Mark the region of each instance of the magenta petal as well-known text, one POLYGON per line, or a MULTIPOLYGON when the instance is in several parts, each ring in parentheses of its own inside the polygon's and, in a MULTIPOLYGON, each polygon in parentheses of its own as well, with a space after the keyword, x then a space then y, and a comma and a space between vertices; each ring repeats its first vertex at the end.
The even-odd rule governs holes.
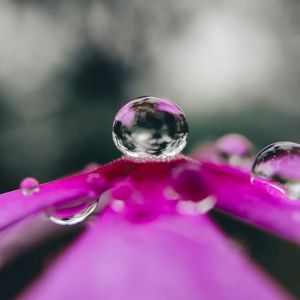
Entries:
POLYGON ((10 262, 17 257, 26 252, 27 252, 38 245, 54 237, 61 236, 67 232, 74 230, 74 227, 68 226, 58 226, 49 221, 43 216, 38 216, 40 217, 28 218, 11 226, 0 232, 0 271, 10 262))
POLYGON ((125 178, 129 175, 137 177, 142 183, 143 179, 154 178, 158 181, 157 174, 163 174, 160 176, 167 176, 172 168, 176 167, 177 165, 185 162, 190 159, 180 155, 178 158, 171 161, 159 162, 146 162, 142 163, 136 162, 126 159, 119 159, 89 172, 83 171, 83 174, 75 175, 51 182, 39 185, 38 191, 28 195, 24 195, 21 190, 17 190, 0 195, 0 229, 4 228, 24 218, 54 205, 74 200, 87 196, 98 197, 106 190, 112 186, 116 179, 125 178))
MULTIPOLYGON (((0 229, 8 226, 15 222, 40 211, 55 204, 65 202, 86 196, 93 191, 88 185, 88 174, 83 174, 43 184, 39 185, 39 191, 27 196, 23 194, 21 190, 17 190, 0 195, 0 229)), ((102 188, 105 189, 105 182, 103 182, 102 188)))
POLYGON ((52 266, 21 298, 30 300, 41 299, 45 300, 86 299, 134 300, 132 299, 179 300, 185 299, 192 300, 204 299, 209 300, 249 300, 258 299, 271 300, 291 299, 249 261, 242 256, 239 250, 229 243, 207 217, 203 216, 196 217, 186 216, 165 215, 150 222, 137 225, 117 216, 106 214, 102 219, 98 219, 77 242, 68 249, 52 266))
POLYGON ((220 166, 207 163, 202 165, 206 171, 212 183, 214 182, 213 188, 213 192, 217 199, 217 207, 245 221, 292 241, 300 244, 300 201, 293 201, 285 196, 281 191, 277 190, 273 187, 262 182, 251 185, 249 173, 234 169, 228 166, 220 166))

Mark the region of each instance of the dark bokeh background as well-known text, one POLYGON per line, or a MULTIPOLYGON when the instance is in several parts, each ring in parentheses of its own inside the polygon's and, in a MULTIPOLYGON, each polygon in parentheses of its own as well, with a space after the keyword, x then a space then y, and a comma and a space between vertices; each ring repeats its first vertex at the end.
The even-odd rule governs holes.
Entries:
MULTIPOLYGON (((272 142, 282 140, 300 141, 299 133, 300 125, 300 2, 291 0, 241 1, 237 0, 213 1, 196 0, 176 1, 169 0, 137 1, 53 0, 49 1, 27 0, 3 0, 0 4, 0 188, 2 192, 18 187, 20 180, 26 176, 33 176, 43 182, 74 171, 93 161, 104 163, 119 156, 111 137, 111 126, 116 112, 126 99, 146 94, 161 95, 176 101, 187 114, 191 130, 187 152, 200 142, 215 138, 225 133, 234 132, 245 134, 259 149, 272 142)), ((242 241, 253 256, 295 293, 300 295, 298 283, 299 279, 300 259, 298 249, 277 239, 235 223, 224 217, 216 216, 232 235, 242 241)))

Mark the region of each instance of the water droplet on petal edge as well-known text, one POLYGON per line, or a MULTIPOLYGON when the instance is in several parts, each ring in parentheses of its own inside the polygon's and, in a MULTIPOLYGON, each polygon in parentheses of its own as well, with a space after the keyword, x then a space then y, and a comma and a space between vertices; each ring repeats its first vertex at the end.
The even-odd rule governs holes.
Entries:
POLYGON ((113 139, 118 149, 124 154, 132 158, 145 159, 162 159, 171 158, 179 154, 185 146, 188 133, 188 125, 183 111, 174 103, 169 100, 160 97, 150 96, 144 96, 129 101, 120 109, 115 118, 113 125, 113 139))
POLYGON ((281 188, 288 196, 292 200, 300 200, 300 144, 289 142, 277 142, 266 147, 258 153, 252 167, 252 173, 251 180, 253 184, 258 179, 268 180, 276 189, 281 188))
POLYGON ((98 199, 91 197, 87 196, 82 198, 66 203, 68 204, 57 205, 47 209, 45 212, 49 219, 51 221, 56 224, 61 225, 74 225, 79 223, 83 221, 90 215, 94 212, 97 206, 98 199))

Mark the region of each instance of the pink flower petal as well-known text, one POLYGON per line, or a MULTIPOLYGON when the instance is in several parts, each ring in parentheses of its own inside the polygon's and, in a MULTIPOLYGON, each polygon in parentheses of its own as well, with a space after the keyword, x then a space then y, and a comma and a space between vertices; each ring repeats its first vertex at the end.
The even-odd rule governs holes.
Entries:
POLYGON ((142 184, 144 179, 145 183, 149 179, 159 182, 160 177, 164 179, 173 167, 190 159, 181 156, 171 161, 159 162, 136 162, 125 159, 120 159, 89 172, 83 171, 83 173, 71 176, 58 180, 44 184, 40 184, 38 192, 33 193, 29 195, 24 195, 21 190, 17 190, 0 195, 0 229, 4 228, 20 220, 43 210, 56 204, 61 204, 87 196, 91 195, 98 197, 106 190, 114 184, 116 180, 129 176, 133 177, 142 184))
POLYGON ((131 299, 180 300, 184 299, 195 300, 203 299, 210 300, 246 300, 261 299, 268 300, 291 299, 288 295, 283 292, 249 261, 242 256, 239 250, 226 239, 207 217, 203 216, 196 217, 186 216, 165 215, 151 222, 136 224, 111 214, 106 214, 102 219, 98 219, 77 242, 70 247, 35 284, 19 298, 23 300, 29 300, 41 299, 45 300, 86 299, 108 299, 112 300, 131 299))
POLYGON ((272 186, 263 182, 257 183, 253 185, 250 181, 250 176, 248 172, 244 172, 229 166, 220 166, 208 163, 204 163, 203 166, 211 180, 214 194, 217 198, 217 202, 216 207, 229 213, 236 217, 240 218, 245 221, 292 241, 300 244, 300 201, 294 201, 288 198, 279 190, 277 190, 272 186))
POLYGON ((168 112, 172 114, 179 115, 183 113, 179 106, 170 100, 165 99, 161 98, 160 97, 160 102, 156 104, 155 105, 156 109, 159 109, 157 110, 168 112))
MULTIPOLYGON (((39 185, 39 191, 26 196, 22 192, 22 190, 17 190, 0 195, 0 229, 4 228, 26 217, 39 212, 52 205, 62 203, 86 196, 95 191, 89 187, 88 179, 89 173, 77 175, 63 179, 39 185)), ((105 181, 101 189, 105 190, 105 181)), ((101 192, 99 189, 96 194, 101 192)))
POLYGON ((58 226, 49 221, 43 214, 38 217, 28 218, 11 226, 0 232, 0 272, 5 266, 23 253, 26 252, 40 244, 54 237, 62 236, 67 232, 72 231, 78 229, 78 227, 68 226, 58 226))

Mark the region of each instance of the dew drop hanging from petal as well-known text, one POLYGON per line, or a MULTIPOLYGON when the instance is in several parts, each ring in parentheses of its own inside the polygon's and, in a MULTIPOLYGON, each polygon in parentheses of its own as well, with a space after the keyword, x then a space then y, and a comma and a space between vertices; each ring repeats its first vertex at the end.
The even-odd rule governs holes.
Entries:
POLYGON ((256 157, 252 169, 252 182, 258 179, 267 180, 277 188, 281 188, 291 199, 296 200, 300 199, 300 144, 289 142, 279 142, 270 145, 261 150, 256 157))
POLYGON ((124 105, 116 115, 113 126, 113 139, 118 149, 126 155, 134 158, 147 159, 161 159, 170 158, 180 153, 185 146, 188 133, 188 125, 183 111, 174 103, 166 99, 153 96, 145 96, 131 100, 124 105))
POLYGON ((87 196, 82 198, 74 200, 65 204, 57 205, 47 209, 46 213, 50 221, 56 224, 61 225, 74 225, 83 221, 90 215, 95 211, 98 202, 98 198, 87 196))

